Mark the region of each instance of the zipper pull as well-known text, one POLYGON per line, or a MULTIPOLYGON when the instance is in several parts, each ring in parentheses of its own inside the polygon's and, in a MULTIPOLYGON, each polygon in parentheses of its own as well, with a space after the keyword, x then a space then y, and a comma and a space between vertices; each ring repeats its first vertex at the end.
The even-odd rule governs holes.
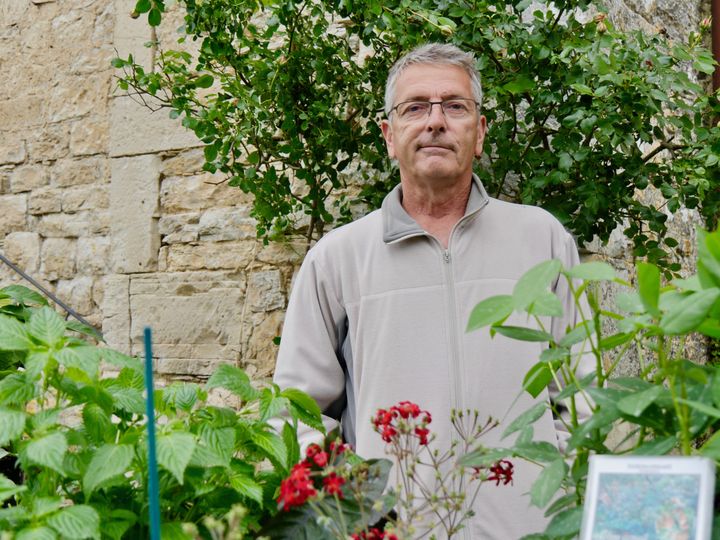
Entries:
POLYGON ((450 263, 450 254, 448 250, 445 250, 443 253, 443 258, 445 263, 448 264, 450 263))

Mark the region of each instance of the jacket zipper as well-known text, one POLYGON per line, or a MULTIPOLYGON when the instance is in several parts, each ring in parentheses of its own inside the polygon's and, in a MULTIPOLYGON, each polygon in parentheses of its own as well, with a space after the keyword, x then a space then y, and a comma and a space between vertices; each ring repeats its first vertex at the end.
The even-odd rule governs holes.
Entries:
POLYGON ((456 410, 462 410, 462 406, 465 400, 462 394, 460 371, 460 349, 458 341, 458 327, 456 311, 456 304, 452 263, 452 258, 448 247, 443 252, 443 268, 445 276, 446 292, 446 303, 449 319, 449 330, 451 343, 450 374, 451 375, 452 407, 456 410))

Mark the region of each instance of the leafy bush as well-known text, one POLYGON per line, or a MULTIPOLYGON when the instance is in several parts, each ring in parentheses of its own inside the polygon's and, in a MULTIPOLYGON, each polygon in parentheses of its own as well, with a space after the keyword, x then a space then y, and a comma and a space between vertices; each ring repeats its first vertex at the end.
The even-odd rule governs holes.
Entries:
MULTIPOLYGON (((15 482, 0 474, 0 530, 14 530, 17 538, 148 538, 147 451, 143 369, 140 361, 112 350, 91 345, 67 333, 75 324, 66 322, 48 306, 15 309, 23 317, 0 314, 0 349, 22 354, 24 367, 0 379, 0 446, 18 459, 24 482, 15 482), (103 366, 119 371, 116 376, 102 376, 103 366)), ((237 527, 250 532, 258 530, 261 521, 278 512, 274 497, 281 480, 300 457, 296 434, 298 420, 322 430, 319 410, 313 399, 294 389, 281 390, 272 384, 256 389, 241 369, 222 364, 204 386, 174 383, 155 391, 160 498, 164 538, 189 538, 182 527, 204 531, 206 517, 223 517, 237 504, 245 508, 237 527), (216 388, 228 390, 239 402, 238 409, 207 404, 208 392, 216 388), (289 413, 279 435, 268 421, 285 410, 289 413)))
POLYGON ((687 357, 688 340, 694 332, 715 338, 720 337, 720 231, 706 234, 700 230, 698 244, 698 274, 663 286, 660 271, 655 265, 640 263, 637 268, 637 288, 617 277, 609 265, 597 262, 585 263, 570 269, 563 269, 558 261, 548 261, 530 270, 517 284, 512 295, 491 297, 480 302, 473 311, 468 327, 470 331, 489 326, 492 332, 513 338, 548 342, 549 346, 525 378, 523 389, 536 397, 552 380, 562 387, 558 398, 570 410, 568 416, 555 411, 566 423, 571 434, 564 453, 547 443, 532 441, 532 425, 550 405, 542 403, 525 412, 509 425, 504 434, 519 433, 517 443, 507 450, 479 449, 464 460, 467 465, 486 462, 488 453, 494 457, 512 455, 543 464, 545 468, 530 491, 532 502, 553 517, 545 533, 534 538, 572 538, 579 530, 590 453, 608 454, 661 455, 671 453, 689 455, 698 453, 720 461, 720 366, 694 364, 687 357), (557 307, 548 301, 549 286, 559 276, 569 281, 584 318, 558 342, 543 330, 542 319, 557 307), (610 282, 627 291, 617 294, 617 311, 601 307, 594 288, 597 282, 610 282), (638 376, 613 377, 615 369, 632 350, 639 356, 638 376), (504 326, 503 322, 515 309, 527 313, 531 326, 524 328, 504 326), (581 378, 577 372, 580 354, 595 358, 596 371, 581 378), (583 403, 590 403, 592 415, 584 419, 577 414, 583 403), (586 293, 588 305, 580 300, 586 293), (615 328, 612 332, 604 332, 605 327, 615 328))
MULTIPOLYGON (((593 19, 582 10, 601 5, 590 0, 541 0, 528 12, 529 0, 450 2, 442 0, 363 1, 315 0, 264 3, 253 0, 182 0, 186 20, 180 40, 199 41, 198 57, 176 50, 161 51, 154 71, 143 68, 131 57, 113 60, 124 72, 118 84, 133 93, 155 96, 154 106, 167 108, 205 144, 206 170, 226 173, 230 183, 254 195, 254 212, 260 235, 274 237, 302 226, 309 239, 320 236, 330 224, 349 220, 354 203, 376 207, 396 179, 386 175, 391 169, 377 123, 387 71, 400 54, 422 41, 450 41, 476 54, 486 93, 484 111, 491 126, 485 155, 477 171, 491 194, 546 207, 584 242, 597 235, 604 240, 621 223, 635 246, 635 253, 674 271, 678 269, 667 256, 678 243, 667 235, 665 206, 672 213, 681 205, 699 209, 710 223, 719 212, 718 165, 720 128, 707 120, 717 115, 720 105, 687 75, 689 69, 708 74, 715 68, 711 53, 701 46, 701 34, 691 33, 689 44, 673 43, 664 37, 616 31, 602 13, 593 19), (658 189, 660 201, 636 199, 636 192, 651 185, 658 189), (348 178, 365 177, 362 193, 348 191, 348 178)), ((165 0, 137 0, 136 14, 148 12, 150 25, 160 24, 165 0)))

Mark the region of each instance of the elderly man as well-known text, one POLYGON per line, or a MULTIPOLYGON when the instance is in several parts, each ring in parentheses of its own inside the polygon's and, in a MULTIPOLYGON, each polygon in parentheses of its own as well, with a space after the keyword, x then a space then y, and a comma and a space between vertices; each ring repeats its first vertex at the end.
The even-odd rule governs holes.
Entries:
MULTIPOLYGON (((532 405, 532 398, 521 392, 523 375, 539 359, 540 344, 511 340, 482 331, 464 332, 473 305, 488 296, 511 293, 520 276, 536 264, 555 257, 570 267, 579 260, 574 241, 557 220, 542 209, 507 203, 489 197, 472 170, 474 159, 482 154, 487 119, 480 114, 481 86, 473 56, 451 45, 429 44, 411 51, 393 66, 387 81, 382 129, 389 154, 397 163, 401 182, 385 199, 381 209, 327 234, 308 254, 294 282, 274 377, 279 386, 300 388, 318 400, 328 429, 341 425, 343 437, 364 457, 384 457, 384 443, 370 424, 375 411, 406 399, 433 413, 432 430, 439 448, 447 447, 453 435, 450 423, 450 410, 477 410, 482 417, 512 418, 532 405)), ((529 464, 517 463, 513 486, 484 485, 474 507, 475 514, 459 537, 510 540, 545 528, 542 510, 530 507, 527 492, 540 470, 529 464)), ((558 337, 574 318, 572 296, 561 281, 554 290, 565 306, 565 316, 551 321, 552 330, 558 337)), ((535 438, 558 443, 555 422, 549 410, 535 425, 535 438)), ((500 444, 501 427, 489 433, 483 444, 500 444)), ((303 436, 305 444, 318 437, 308 430, 303 436)), ((523 325, 525 321, 517 314, 507 322, 523 325)))

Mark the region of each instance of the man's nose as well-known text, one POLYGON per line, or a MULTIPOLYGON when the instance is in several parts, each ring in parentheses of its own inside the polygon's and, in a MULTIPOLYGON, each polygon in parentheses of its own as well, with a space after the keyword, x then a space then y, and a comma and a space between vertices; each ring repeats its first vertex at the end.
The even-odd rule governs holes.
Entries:
POLYGON ((427 127, 428 131, 445 131, 447 124, 446 119, 441 103, 431 102, 431 107, 427 121, 427 127))

